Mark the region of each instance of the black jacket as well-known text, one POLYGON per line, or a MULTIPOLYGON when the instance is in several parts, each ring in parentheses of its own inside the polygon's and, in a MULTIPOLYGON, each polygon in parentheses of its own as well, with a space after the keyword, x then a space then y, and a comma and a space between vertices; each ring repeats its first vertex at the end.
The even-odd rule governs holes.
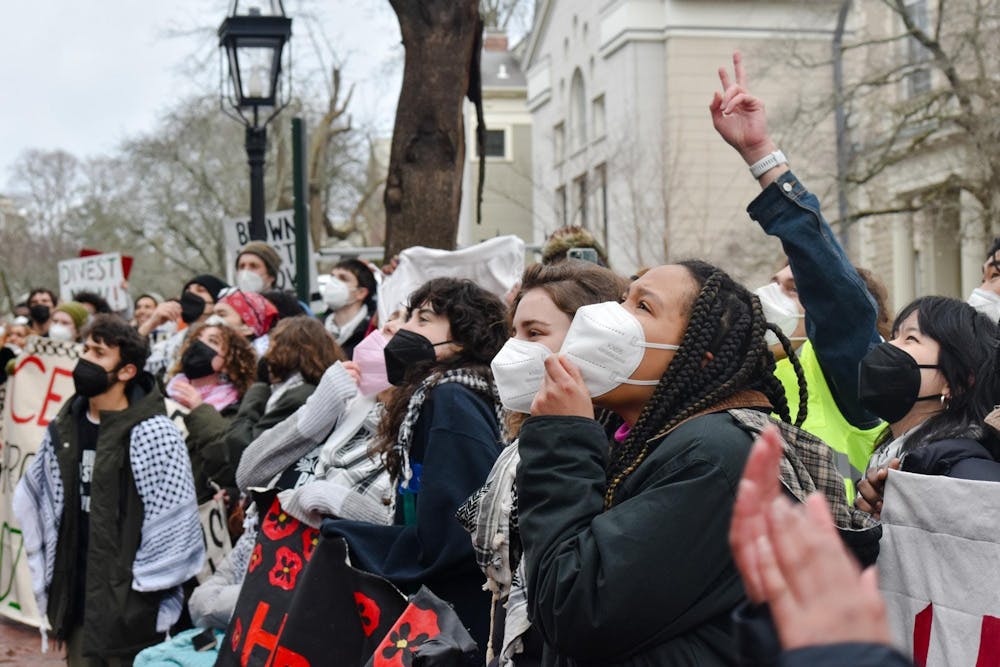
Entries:
MULTIPOLYGON (((129 391, 129 407, 122 411, 102 414, 92 480, 83 629, 83 654, 88 655, 113 656, 133 656, 140 650, 161 640, 163 636, 155 632, 162 592, 138 592, 132 589, 132 566, 142 538, 143 505, 134 481, 129 454, 132 428, 155 415, 165 414, 164 401, 151 376, 143 373, 129 391)), ((60 470, 64 494, 64 510, 60 521, 52 582, 49 589, 47 614, 55 637, 64 641, 81 620, 73 617, 79 535, 79 485, 80 453, 77 441, 77 424, 88 403, 86 399, 76 396, 65 404, 49 428, 60 470)))
POLYGON ((546 642, 544 665, 685 665, 705 667, 736 664, 736 649, 731 612, 746 596, 729 550, 728 532, 737 486, 753 440, 728 413, 717 413, 694 418, 665 436, 620 487, 615 507, 603 510, 608 446, 603 429, 593 420, 569 417, 538 417, 527 420, 520 433, 521 463, 517 475, 520 531, 523 544, 529 595, 529 615, 546 642))
POLYGON ((902 460, 901 469, 908 472, 930 475, 941 475, 956 478, 984 481, 1000 481, 1000 462, 996 461, 982 444, 970 438, 962 438, 932 442, 908 453, 902 460))
POLYGON ((824 645, 811 646, 782 653, 778 666, 780 667, 912 667, 913 663, 891 647, 877 644, 859 643, 840 643, 824 645))

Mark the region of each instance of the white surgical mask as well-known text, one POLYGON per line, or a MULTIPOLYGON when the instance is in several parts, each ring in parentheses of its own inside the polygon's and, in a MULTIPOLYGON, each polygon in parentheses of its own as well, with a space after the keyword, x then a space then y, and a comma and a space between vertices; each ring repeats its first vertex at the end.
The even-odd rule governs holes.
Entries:
MULTIPOLYGON (((795 301, 783 291, 778 283, 772 282, 755 290, 756 295, 760 299, 765 320, 777 326, 786 337, 793 342, 803 342, 806 338, 792 337, 801 319, 805 318, 795 301)), ((779 344, 777 336, 769 330, 766 334, 766 341, 768 346, 773 346, 779 344)))
POLYGON ((54 323, 49 328, 49 338, 54 341, 71 342, 75 339, 72 329, 67 325, 59 323, 54 323))
POLYGON ((510 338, 490 363, 502 404, 512 412, 529 413, 534 398, 540 388, 545 375, 545 359, 552 354, 550 349, 541 343, 510 338))
POLYGON ((985 315, 995 322, 1000 321, 1000 296, 992 291, 979 288, 975 288, 966 302, 981 313, 985 315))
POLYGON ((659 384, 659 380, 635 380, 630 377, 642 362, 646 348, 669 350, 679 350, 679 345, 647 343, 639 320, 617 302, 607 302, 581 307, 577 311, 559 353, 568 357, 580 370, 591 397, 597 397, 607 393, 622 384, 653 386, 659 384))
POLYGON ((255 272, 247 270, 239 270, 236 276, 236 286, 243 292, 259 293, 263 291, 265 286, 264 280, 262 276, 255 272))
POLYGON ((333 277, 322 287, 322 297, 325 304, 332 310, 337 310, 344 307, 350 303, 350 289, 347 284, 337 278, 333 277))

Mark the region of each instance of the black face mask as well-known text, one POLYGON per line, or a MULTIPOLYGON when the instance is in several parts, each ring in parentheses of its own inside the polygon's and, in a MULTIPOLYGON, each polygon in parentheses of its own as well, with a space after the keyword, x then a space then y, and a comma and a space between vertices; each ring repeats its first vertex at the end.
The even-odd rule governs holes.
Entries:
POLYGON ((386 363, 387 380, 396 387, 404 383, 406 373, 410 368, 436 360, 435 346, 451 343, 451 340, 433 344, 424 336, 402 328, 392 338, 383 350, 386 363))
POLYGON ((219 353, 201 340, 196 340, 185 352, 181 361, 182 369, 185 376, 189 379, 198 379, 210 376, 216 372, 211 363, 219 353))
POLYGON ((182 310, 181 318, 185 323, 190 325, 198 320, 204 313, 206 302, 203 298, 192 292, 187 291, 181 295, 180 303, 182 310))
POLYGON ((47 322, 50 318, 51 314, 49 306, 42 304, 37 304, 29 307, 30 318, 35 322, 39 324, 47 322))
POLYGON ((863 407, 890 424, 898 421, 906 415, 917 401, 940 400, 941 394, 920 397, 921 369, 938 369, 939 365, 921 365, 907 352, 889 343, 882 343, 870 351, 860 363, 859 376, 859 398, 863 407))
POLYGON ((112 374, 117 372, 117 368, 109 372, 99 365, 86 359, 79 359, 73 371, 74 386, 77 394, 87 398, 91 398, 105 393, 114 383, 111 378, 112 374))

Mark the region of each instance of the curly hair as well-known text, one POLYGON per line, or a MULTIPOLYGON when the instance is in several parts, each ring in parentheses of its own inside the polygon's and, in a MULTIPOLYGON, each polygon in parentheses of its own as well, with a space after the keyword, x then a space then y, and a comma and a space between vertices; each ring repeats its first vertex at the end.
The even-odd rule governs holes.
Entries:
MULTIPOLYGON (((569 261, 555 264, 534 263, 526 268, 521 280, 521 286, 511 305, 508 317, 508 326, 513 336, 513 321, 517 308, 525 294, 532 289, 541 289, 546 293, 558 309, 572 319, 580 307, 603 302, 619 300, 627 288, 629 281, 610 270, 589 262, 569 261)), ((508 412, 505 426, 507 435, 512 438, 517 436, 524 421, 529 417, 525 413, 508 412)))
POLYGON ((624 442, 612 447, 607 472, 608 485, 605 496, 605 507, 613 506, 617 489, 659 443, 663 436, 687 419, 713 407, 723 400, 745 390, 758 390, 766 396, 779 416, 788 423, 791 419, 783 386, 774 375, 775 362, 766 342, 765 334, 768 329, 778 336, 799 379, 800 395, 797 426, 806 418, 807 391, 803 372, 787 338, 775 327, 766 322, 759 299, 718 268, 701 261, 681 262, 699 286, 699 293, 690 306, 689 320, 678 350, 624 442), (711 353, 712 359, 705 364, 706 353, 711 353))
POLYGON ((236 388, 241 398, 255 381, 257 370, 257 360, 256 355, 246 338, 230 326, 212 323, 213 324, 202 323, 192 328, 186 337, 177 357, 176 361, 169 374, 171 377, 183 371, 181 361, 186 351, 200 336, 204 330, 213 327, 219 329, 223 338, 223 364, 222 371, 236 388))
MULTIPOLYGON (((401 468, 401 462, 394 448, 398 431, 406 415, 411 397, 422 382, 432 374, 460 368, 493 381, 489 364, 508 338, 508 329, 505 305, 499 298, 470 281, 451 278, 434 278, 409 295, 409 309, 429 306, 435 313, 448 318, 452 341, 460 349, 450 358, 414 365, 407 371, 404 383, 395 390, 386 406, 386 412, 379 424, 372 452, 383 456, 388 470, 393 478, 397 477, 401 468)), ((493 397, 488 395, 487 400, 493 402, 493 397)))
POLYGON ((318 385, 325 371, 336 362, 347 360, 341 348, 319 320, 306 316, 298 316, 281 320, 270 334, 270 345, 265 357, 271 377, 276 380, 285 380, 298 370, 301 374, 307 384, 318 385))

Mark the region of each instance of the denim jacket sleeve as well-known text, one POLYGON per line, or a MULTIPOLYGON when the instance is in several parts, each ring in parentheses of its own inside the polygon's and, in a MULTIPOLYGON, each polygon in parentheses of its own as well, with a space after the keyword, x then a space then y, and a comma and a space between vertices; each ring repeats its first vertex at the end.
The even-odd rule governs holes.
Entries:
POLYGON ((747 209, 752 219, 759 223, 766 233, 780 240, 794 276, 800 300, 806 312, 806 330, 841 413, 852 424, 860 428, 873 428, 880 420, 860 405, 858 395, 859 364, 868 351, 881 340, 876 328, 877 312, 875 301, 821 213, 818 199, 790 171, 783 174, 754 200, 747 209))

